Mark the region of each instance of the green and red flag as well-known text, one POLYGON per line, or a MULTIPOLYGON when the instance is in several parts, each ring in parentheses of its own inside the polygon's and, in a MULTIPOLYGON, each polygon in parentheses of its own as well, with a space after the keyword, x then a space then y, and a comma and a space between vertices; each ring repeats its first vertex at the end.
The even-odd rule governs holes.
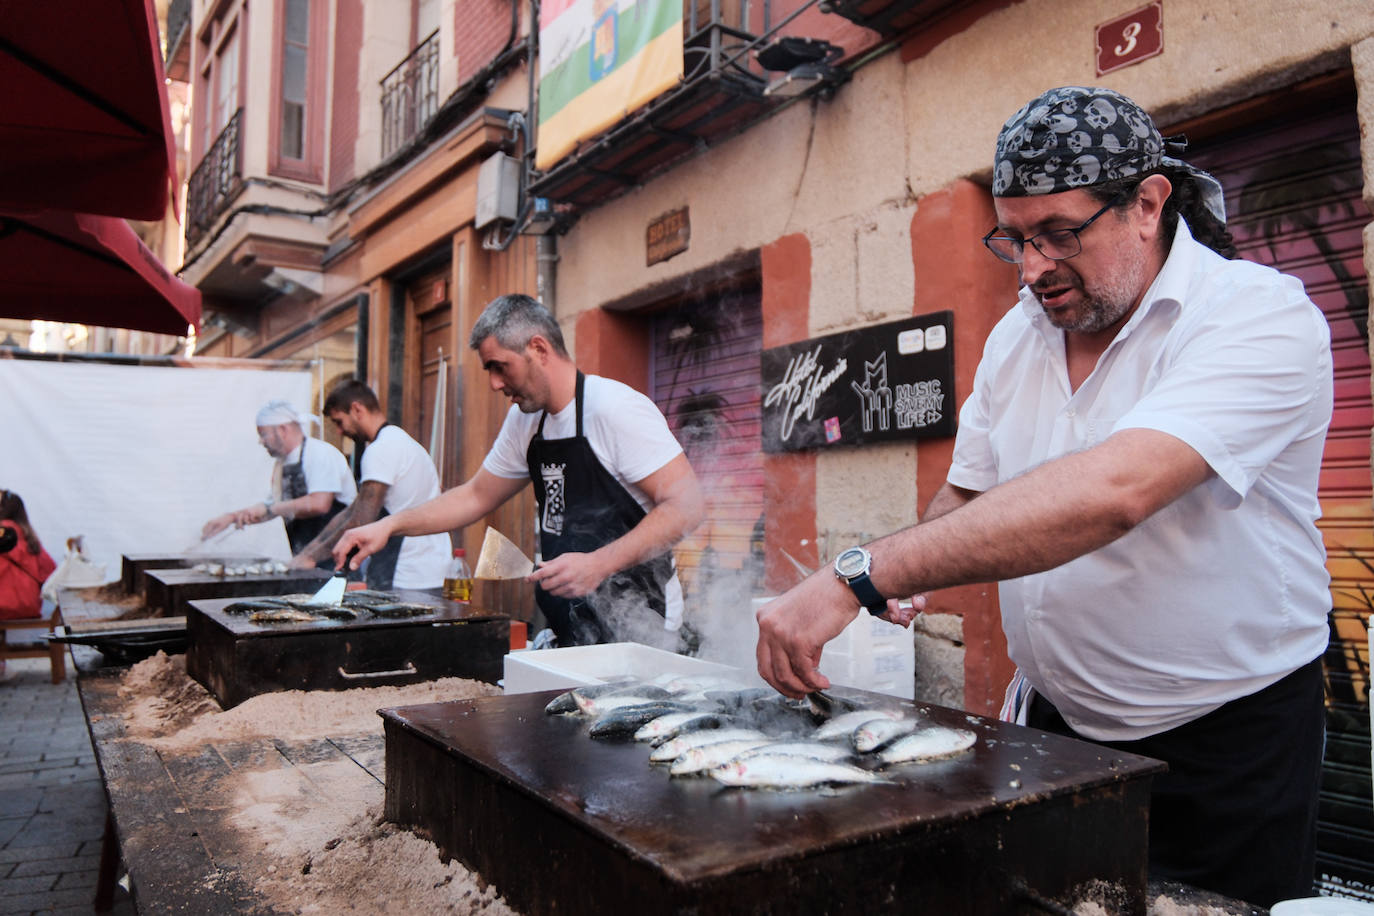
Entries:
POLYGON ((683 75, 682 0, 544 0, 540 17, 539 103, 536 168, 547 169, 568 154, 578 142, 601 132, 678 83, 683 75))

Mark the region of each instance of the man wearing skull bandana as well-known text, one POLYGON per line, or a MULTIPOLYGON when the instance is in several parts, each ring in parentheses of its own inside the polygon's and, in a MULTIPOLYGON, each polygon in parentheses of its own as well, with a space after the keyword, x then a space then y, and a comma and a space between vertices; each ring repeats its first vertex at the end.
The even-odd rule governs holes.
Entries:
POLYGON ((1153 783, 1150 822, 1151 873, 1263 905, 1311 893, 1324 724, 1320 659, 1328 640, 1329 583, 1318 519, 1317 479, 1333 401, 1329 328, 1297 280, 1234 257, 1217 181, 1165 153, 1179 150, 1135 103, 1111 90, 1061 86, 1031 101, 1006 123, 997 140, 993 192, 998 224, 983 240, 993 254, 1020 267, 1021 298, 989 335, 971 394, 962 408, 952 468, 918 525, 840 555, 835 574, 820 572, 760 611, 759 671, 776 688, 794 697, 829 685, 816 669, 823 648, 863 607, 904 625, 925 603, 920 593, 906 609, 893 598, 971 582, 997 581, 1009 654, 1018 667, 1003 715, 1021 723, 1167 761, 1170 770, 1153 783))

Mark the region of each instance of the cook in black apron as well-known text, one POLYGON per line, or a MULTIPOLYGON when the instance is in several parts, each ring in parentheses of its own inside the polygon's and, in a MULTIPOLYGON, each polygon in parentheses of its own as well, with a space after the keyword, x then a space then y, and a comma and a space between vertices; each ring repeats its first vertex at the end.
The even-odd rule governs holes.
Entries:
MULTIPOLYGON (((584 375, 578 371, 575 392, 576 435, 571 438, 548 440, 542 436, 547 413, 541 415, 539 426, 527 449, 527 462, 539 509, 540 553, 546 561, 568 552, 592 552, 632 530, 647 514, 637 501, 599 461, 584 434, 583 421, 584 375)), ((644 629, 647 622, 661 632, 666 611, 665 586, 673 575, 672 557, 667 552, 642 564, 614 574, 591 595, 572 599, 556 597, 536 586, 536 601, 562 646, 598 644, 620 640, 644 629)))
MULTIPOLYGON (((364 578, 369 589, 380 590, 388 590, 393 587, 394 575, 402 545, 405 539, 401 534, 390 537, 383 547, 365 560, 363 568, 364 578)), ((385 421, 378 429, 373 441, 379 436, 382 430, 391 424, 385 421)), ((388 516, 389 512, 383 508, 377 518, 380 519, 388 516)))
MULTIPOLYGON (((299 554, 325 527, 331 519, 346 508, 336 494, 327 512, 319 516, 284 520, 286 531, 292 555, 299 554)), ((283 464, 281 476, 281 490, 280 499, 284 501, 296 499, 305 496, 310 492, 303 467, 303 458, 309 439, 302 440, 297 462, 293 464, 283 464)), ((332 569, 334 564, 329 560, 327 568, 332 569)), ((326 568, 324 563, 320 568, 326 568)))

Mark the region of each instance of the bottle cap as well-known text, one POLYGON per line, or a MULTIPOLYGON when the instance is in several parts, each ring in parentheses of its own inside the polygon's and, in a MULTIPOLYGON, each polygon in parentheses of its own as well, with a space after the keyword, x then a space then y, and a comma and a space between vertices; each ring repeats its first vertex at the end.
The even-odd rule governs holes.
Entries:
POLYGON ((453 557, 465 557, 465 548, 455 548, 453 551, 453 557))

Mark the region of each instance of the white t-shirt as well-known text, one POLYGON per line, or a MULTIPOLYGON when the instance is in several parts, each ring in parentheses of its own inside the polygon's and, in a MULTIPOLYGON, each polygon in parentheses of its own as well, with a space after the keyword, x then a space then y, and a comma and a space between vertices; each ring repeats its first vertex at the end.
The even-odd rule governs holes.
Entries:
MULTIPOLYGON (((356 485, 346 458, 339 450, 326 441, 312 438, 306 440, 281 461, 281 466, 291 466, 301 461, 308 493, 327 492, 332 494, 345 506, 350 505, 356 497, 356 485), (304 459, 300 454, 304 447, 304 459)), ((273 494, 274 499, 281 500, 281 494, 273 494)))
POLYGON ((1251 262, 1226 260, 1196 242, 1181 219, 1169 257, 1138 308, 1076 392, 1070 391, 1062 331, 1053 327, 1029 291, 992 331, 963 409, 948 481, 981 492, 1068 452, 1092 448, 1120 429, 1149 428, 1173 435, 1200 453, 1216 475, 1118 540, 1050 571, 1000 583, 999 595, 1009 654, 1030 681, 1083 736, 1103 740, 1138 739, 1194 720, 1229 701, 1254 693, 1319 656, 1327 645, 1330 598, 1316 493, 1325 434, 1334 406, 1329 326, 1297 280, 1251 262))
MULTIPOLYGON (((387 424, 364 450, 361 462, 361 482, 374 481, 388 485, 383 507, 390 515, 423 503, 440 495, 438 475, 427 451, 399 427, 387 424)), ((392 587, 417 589, 441 587, 452 555, 451 539, 446 532, 405 538, 397 562, 392 587)))
MULTIPOLYGON (((583 432, 600 464, 629 492, 647 513, 654 505, 636 484, 666 465, 683 451, 660 410, 648 397, 621 382, 588 374, 584 383, 583 432)), ((536 432, 544 412, 524 413, 512 404, 497 439, 482 464, 489 473, 507 479, 529 479, 527 449, 536 432)), ((549 440, 569 438, 576 436, 576 408, 574 399, 558 412, 547 415, 543 436, 549 440)), ((666 628, 676 629, 682 617, 682 590, 675 574, 667 586, 666 628)))

